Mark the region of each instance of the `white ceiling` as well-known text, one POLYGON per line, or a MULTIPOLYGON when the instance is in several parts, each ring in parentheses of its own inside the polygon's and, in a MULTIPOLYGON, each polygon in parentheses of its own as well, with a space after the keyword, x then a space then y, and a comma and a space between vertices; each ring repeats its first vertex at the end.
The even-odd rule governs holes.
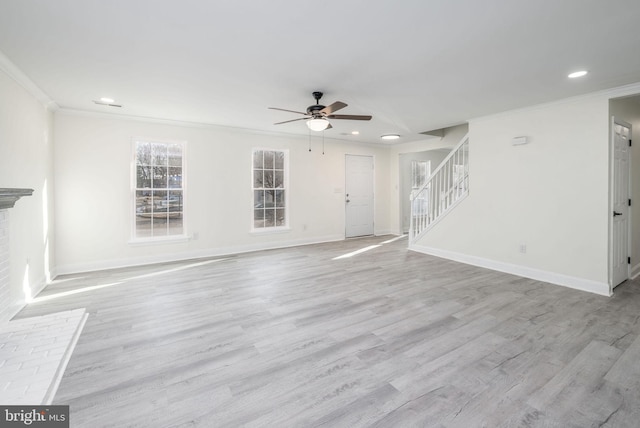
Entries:
POLYGON ((302 111, 314 102, 311 91, 324 91, 323 105, 339 100, 349 104, 340 114, 372 114, 372 122, 332 121, 334 128, 325 132, 326 137, 377 143, 382 133, 401 133, 403 142, 422 138, 419 133, 461 123, 476 117, 640 81, 640 0, 325 0, 321 1, 277 0, 263 1, 219 0, 0 0, 0 51, 62 109, 92 111, 308 135, 304 120, 276 126, 272 123, 297 118, 295 114, 266 109, 270 106, 302 111), (111 97, 124 106, 119 109, 96 105, 91 101, 104 96, 111 97), (591 72, 584 78, 570 81, 566 74, 584 68, 591 72), (347 135, 353 130, 360 130, 359 136, 347 135))

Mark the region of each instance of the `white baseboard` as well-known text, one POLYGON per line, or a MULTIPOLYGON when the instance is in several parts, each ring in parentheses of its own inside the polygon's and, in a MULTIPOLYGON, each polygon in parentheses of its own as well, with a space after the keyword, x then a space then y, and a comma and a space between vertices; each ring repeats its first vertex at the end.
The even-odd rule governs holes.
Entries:
POLYGON ((463 263, 515 275, 575 289, 589 292, 609 297, 612 293, 609 284, 605 283, 571 276, 503 262, 483 258, 435 248, 417 245, 412 245, 408 248, 414 251, 463 263))
POLYGON ((263 250, 286 248, 297 246, 323 243, 344 240, 344 235, 329 235, 322 237, 318 237, 314 239, 302 239, 278 242, 269 242, 246 245, 213 248, 202 250, 189 251, 178 253, 170 253, 158 255, 137 257, 132 257, 93 262, 72 264, 57 266, 56 271, 56 275, 62 275, 113 269, 146 265, 150 264, 170 262, 205 258, 231 255, 263 250))
MULTIPOLYGON (((0 314, 0 323, 7 322, 11 320, 21 311, 26 307, 29 302, 25 301, 22 297, 20 300, 15 302, 10 308, 7 308, 6 315, 0 314)), ((34 283, 29 284, 32 288, 31 293, 33 297, 37 296, 48 284, 46 279, 47 278, 43 277, 34 283)))
POLYGON ((374 234, 375 236, 392 235, 397 235, 397 233, 392 232, 391 229, 382 229, 380 230, 375 230, 374 234))
POLYGON ((636 279, 639 275, 640 277, 640 263, 635 265, 631 268, 630 275, 630 279, 636 279))

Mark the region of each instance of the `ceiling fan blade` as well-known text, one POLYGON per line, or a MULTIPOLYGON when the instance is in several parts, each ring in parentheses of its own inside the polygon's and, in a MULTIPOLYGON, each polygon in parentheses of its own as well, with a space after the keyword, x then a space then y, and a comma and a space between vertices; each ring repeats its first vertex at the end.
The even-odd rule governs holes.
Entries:
POLYGON ((276 125, 277 125, 291 122, 303 120, 308 120, 309 118, 310 117, 306 117, 304 118, 294 119, 280 122, 276 123, 273 124, 276 125))
POLYGON ((339 119, 358 120, 371 120, 373 116, 369 115, 328 115, 327 118, 334 119, 339 119))
POLYGON ((347 105, 348 104, 338 101, 337 101, 319 111, 321 112, 328 115, 332 114, 334 112, 346 107, 347 105))
POLYGON ((300 114, 305 115, 307 115, 307 113, 296 111, 279 108, 269 107, 267 108, 269 109, 283 111, 288 112, 300 114))

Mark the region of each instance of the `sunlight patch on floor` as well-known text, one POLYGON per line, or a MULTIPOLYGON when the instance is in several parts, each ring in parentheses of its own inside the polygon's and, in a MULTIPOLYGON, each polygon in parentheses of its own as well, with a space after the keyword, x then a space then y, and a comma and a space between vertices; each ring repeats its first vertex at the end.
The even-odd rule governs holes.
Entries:
POLYGON ((384 241, 379 244, 368 246, 358 250, 338 256, 331 260, 338 260, 352 257, 359 254, 369 251, 373 249, 378 248, 385 244, 391 243, 406 237, 408 235, 403 235, 384 241))
POLYGON ((223 258, 221 259, 210 260, 206 261, 193 263, 186 265, 145 274, 133 276, 116 282, 85 287, 58 293, 37 297, 29 300, 28 303, 36 303, 55 299, 72 295, 94 291, 100 289, 123 284, 134 280, 152 277, 180 271, 218 262, 229 259, 227 258, 223 258))
POLYGON ((353 257, 354 256, 365 252, 376 248, 381 247, 381 245, 370 245, 372 246, 365 247, 361 249, 335 257, 331 260, 336 260, 353 257))

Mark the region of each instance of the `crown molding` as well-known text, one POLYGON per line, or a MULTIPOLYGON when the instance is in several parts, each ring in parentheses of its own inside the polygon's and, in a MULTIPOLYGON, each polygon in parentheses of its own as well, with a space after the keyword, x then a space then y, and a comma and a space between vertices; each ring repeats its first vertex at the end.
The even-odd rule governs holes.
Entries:
POLYGON ((47 110, 52 111, 58 110, 59 106, 44 92, 23 72, 5 55, 0 51, 0 70, 6 74, 15 81, 23 88, 39 101, 47 110))
POLYGON ((586 102, 596 100, 609 100, 631 96, 640 95, 640 82, 635 83, 574 96, 564 98, 548 102, 526 106, 471 119, 470 118, 469 123, 477 123, 486 120, 490 120, 499 119, 515 113, 522 113, 532 111, 579 102, 586 102))
MULTIPOLYGON (((265 136, 270 136, 282 138, 301 139, 308 141, 308 136, 292 133, 245 128, 207 123, 183 121, 179 120, 120 114, 68 108, 58 108, 56 114, 60 115, 77 116, 100 119, 130 121, 190 128, 195 129, 206 129, 230 132, 237 132, 241 133, 265 136)), ((324 137, 327 142, 339 142, 345 144, 368 147, 387 148, 394 147, 391 145, 378 142, 355 141, 334 137, 324 137)), ((313 138, 315 144, 321 136, 314 135, 313 138)))
POLYGON ((636 95, 640 95, 640 82, 630 84, 602 91, 601 92, 606 95, 611 99, 616 98, 636 95))

